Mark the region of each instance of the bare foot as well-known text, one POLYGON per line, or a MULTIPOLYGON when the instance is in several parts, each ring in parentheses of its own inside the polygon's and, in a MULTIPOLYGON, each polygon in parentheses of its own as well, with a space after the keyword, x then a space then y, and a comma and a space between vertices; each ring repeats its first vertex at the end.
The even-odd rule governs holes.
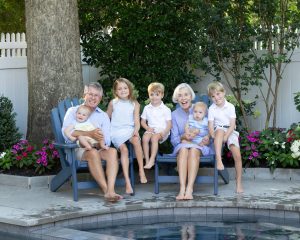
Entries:
POLYGON ((239 194, 244 192, 242 185, 243 184, 237 184, 236 187, 236 193, 239 194))
POLYGON ((126 184, 126 194, 131 195, 133 195, 133 190, 131 184, 126 184))
POLYGON ((176 200, 184 200, 185 190, 180 190, 179 194, 176 196, 176 200))
POLYGON ((223 161, 217 161, 217 170, 224 170, 224 166, 222 162, 223 161))
POLYGON ((144 168, 145 169, 150 169, 154 166, 154 162, 151 161, 145 165, 144 168))
POLYGON ((191 189, 187 189, 185 193, 184 200, 193 200, 193 194, 192 196, 193 191, 191 189))
POLYGON ((106 193, 104 196, 105 199, 110 202, 116 202, 124 198, 123 197, 123 196, 120 195, 115 193, 110 193, 112 194, 106 193))
POLYGON ((140 171, 139 174, 140 178, 140 182, 144 184, 145 183, 147 183, 147 179, 145 173, 140 171))
POLYGON ((102 149, 107 150, 109 149, 109 147, 105 145, 101 147, 102 149))

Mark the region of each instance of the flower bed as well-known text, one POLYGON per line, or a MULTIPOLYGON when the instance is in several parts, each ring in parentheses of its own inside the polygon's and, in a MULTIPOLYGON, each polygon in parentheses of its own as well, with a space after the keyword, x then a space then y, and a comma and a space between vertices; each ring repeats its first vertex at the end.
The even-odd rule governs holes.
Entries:
POLYGON ((55 174, 59 166, 59 155, 53 144, 47 138, 43 143, 41 147, 38 147, 30 143, 26 140, 21 140, 17 143, 12 146, 12 148, 7 150, 0 154, 0 169, 1 173, 5 173, 9 174, 18 175, 30 176, 55 174))
MULTIPOLYGON (((284 168, 299 168, 300 154, 300 124, 292 124, 291 128, 287 130, 280 128, 269 128, 265 130, 261 131, 256 131, 249 133, 245 132, 241 132, 240 139, 241 153, 244 167, 269 167, 272 173, 277 167, 284 168)), ((231 154, 226 150, 225 154, 225 158, 231 159, 231 154)))

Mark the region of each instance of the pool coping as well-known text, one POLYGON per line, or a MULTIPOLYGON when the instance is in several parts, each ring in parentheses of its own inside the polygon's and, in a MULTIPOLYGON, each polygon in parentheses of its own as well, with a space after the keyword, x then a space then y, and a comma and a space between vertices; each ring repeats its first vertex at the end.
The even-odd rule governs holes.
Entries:
MULTIPOLYGON (((40 219, 37 221, 20 221, 17 223, 4 223, 0 218, 0 227, 1 231, 17 234, 22 234, 22 236, 32 237, 46 239, 57 239, 72 239, 71 236, 79 236, 77 235, 88 236, 82 229, 89 228, 107 227, 121 224, 127 224, 130 218, 130 223, 134 223, 134 220, 141 218, 146 221, 145 223, 149 224, 162 221, 166 217, 173 217, 175 221, 191 221, 199 219, 202 221, 223 221, 229 218, 249 220, 249 216, 253 218, 266 220, 275 219, 283 223, 295 223, 300 225, 300 205, 291 204, 285 205, 275 204, 267 205, 262 202, 236 202, 228 200, 224 202, 200 201, 172 201, 164 203, 160 202, 153 203, 133 204, 128 208, 121 206, 115 206, 110 208, 87 212, 67 214, 63 214, 58 217, 52 218, 52 217, 40 219), (62 238, 63 235, 67 238, 62 238)), ((100 238, 94 238, 98 236, 89 235, 89 239, 105 239, 105 235, 100 238)))

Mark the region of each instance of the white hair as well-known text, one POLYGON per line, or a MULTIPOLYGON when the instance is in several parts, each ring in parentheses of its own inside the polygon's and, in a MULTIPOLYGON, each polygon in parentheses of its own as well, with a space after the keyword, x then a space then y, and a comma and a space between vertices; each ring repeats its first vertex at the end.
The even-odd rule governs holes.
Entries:
POLYGON ((195 94, 193 90, 190 86, 190 85, 186 83, 182 83, 178 85, 175 89, 172 97, 172 101, 175 103, 178 103, 178 95, 180 90, 183 89, 187 89, 189 91, 193 101, 195 97, 195 94))

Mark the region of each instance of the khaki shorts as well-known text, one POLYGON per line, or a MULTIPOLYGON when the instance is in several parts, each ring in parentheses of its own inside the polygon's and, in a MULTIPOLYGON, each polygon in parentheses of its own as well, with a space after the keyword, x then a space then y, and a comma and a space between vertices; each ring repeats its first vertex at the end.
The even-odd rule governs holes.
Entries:
MULTIPOLYGON (((228 148, 230 148, 230 144, 231 146, 232 144, 239 148, 240 148, 239 141, 239 134, 238 132, 234 130, 230 135, 228 138, 227 143, 228 148)), ((224 130, 222 131, 227 132, 228 128, 220 126, 216 126, 215 129, 215 131, 219 129, 224 130)))
MULTIPOLYGON (((82 161, 87 161, 84 159, 82 159, 84 152, 86 151, 85 148, 76 148, 75 151, 75 155, 76 159, 82 161)), ((98 152, 102 151, 104 149, 99 149, 98 152)))
MULTIPOLYGON (((170 133, 166 135, 165 135, 163 139, 159 141, 160 144, 166 141, 168 138, 170 134, 170 133)), ((146 131, 145 130, 144 134, 156 134, 162 132, 163 130, 161 131, 160 132, 158 131, 153 132, 155 133, 146 131)))

